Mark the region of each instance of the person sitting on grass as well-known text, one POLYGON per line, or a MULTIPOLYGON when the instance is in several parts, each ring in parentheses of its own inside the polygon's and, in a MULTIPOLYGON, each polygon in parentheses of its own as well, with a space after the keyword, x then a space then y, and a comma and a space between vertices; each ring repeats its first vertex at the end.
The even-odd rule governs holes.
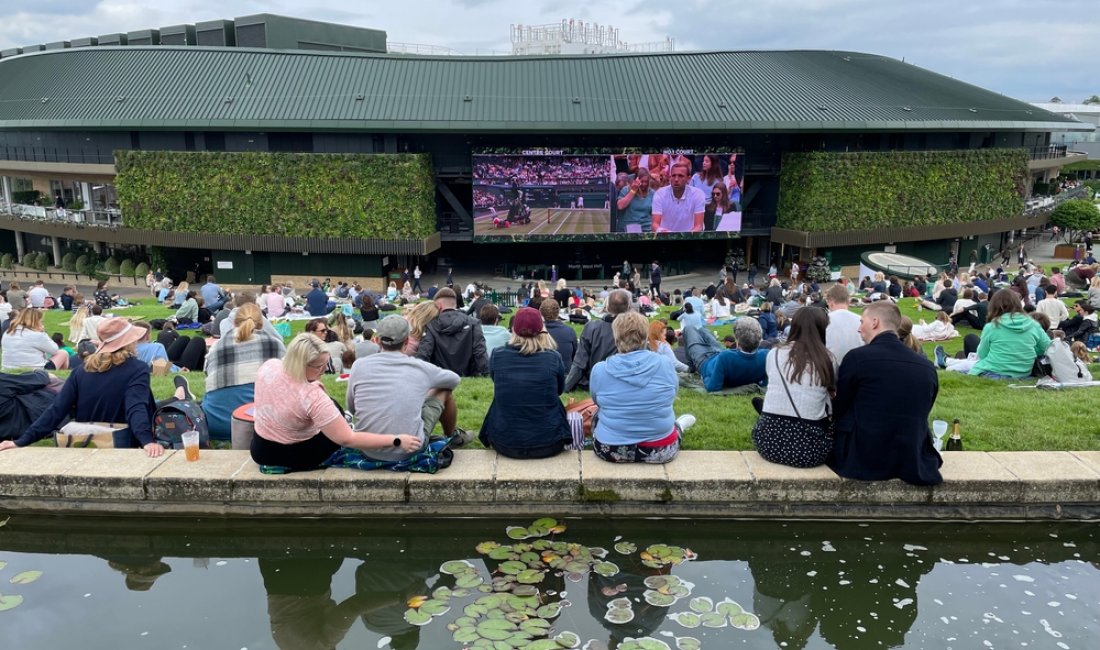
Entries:
POLYGON ((860 334, 866 345, 849 351, 838 369, 836 395, 833 404, 835 426, 833 448, 827 463, 839 476, 859 480, 886 480, 898 478, 915 485, 934 485, 943 481, 939 469, 943 462, 932 444, 927 420, 938 393, 938 378, 934 367, 926 358, 915 354, 900 341, 896 333, 902 317, 896 305, 888 301, 878 301, 866 306, 861 318, 860 334))
POLYGON ((320 338, 303 332, 292 340, 283 359, 270 359, 262 365, 257 374, 255 390, 255 432, 250 449, 251 457, 257 464, 284 468, 288 471, 316 470, 341 447, 350 447, 366 452, 400 449, 411 454, 423 447, 420 437, 409 433, 383 434, 352 430, 336 403, 328 396, 320 380, 329 364, 329 352, 320 338))
POLYGON ((701 327, 684 330, 682 339, 686 349, 690 367, 699 373, 708 392, 751 385, 765 385, 767 380, 765 365, 768 351, 759 348, 762 335, 760 325, 754 318, 738 318, 734 325, 734 334, 737 344, 737 349, 727 350, 708 329, 701 327))
POLYGON ((27 446, 51 434, 70 416, 77 422, 111 423, 118 426, 113 433, 115 448, 143 448, 149 457, 160 457, 165 449, 154 440, 152 420, 156 405, 150 390, 149 366, 136 357, 136 344, 148 331, 121 318, 110 318, 100 324, 96 338, 102 342, 94 354, 87 357, 81 367, 73 370, 50 407, 16 440, 0 442, 0 450, 27 446))
POLYGON ((615 353, 616 348, 611 328, 615 319, 620 315, 629 311, 632 303, 632 294, 624 289, 617 289, 610 292, 605 307, 606 313, 601 319, 591 320, 586 323, 581 333, 577 350, 565 381, 565 392, 571 392, 579 386, 587 386, 591 371, 597 363, 604 360, 615 353))
MULTIPOLYGON (((506 457, 522 459, 550 457, 559 454, 572 439, 565 410, 560 399, 564 386, 565 368, 552 337, 546 332, 540 311, 526 306, 518 311, 511 321, 512 335, 508 344, 498 349, 490 359, 490 376, 493 380, 494 394, 479 435, 480 442, 506 457)), ((543 303, 557 305, 553 299, 543 303)))
MULTIPOLYGON (((669 358, 673 363, 674 368, 678 373, 689 371, 688 365, 678 360, 669 342, 666 340, 667 322, 661 319, 656 319, 650 322, 649 327, 647 341, 647 347, 652 351, 669 358)), ((673 337, 675 340, 675 333, 673 337)))
POLYGON ((416 353, 417 358, 433 363, 440 367, 452 370, 460 376, 484 376, 488 374, 488 358, 485 341, 480 322, 457 309, 457 297, 453 290, 442 289, 437 293, 434 301, 439 310, 439 315, 426 326, 416 353))
POLYGON ((1077 300, 1074 306, 1075 315, 1059 323, 1057 328, 1064 332, 1067 341, 1076 341, 1087 342, 1090 336, 1097 331, 1098 317, 1095 308, 1086 300, 1077 300))
POLYGON ((936 364, 943 369, 995 379, 1018 379, 1030 376, 1037 357, 1044 353, 1049 344, 1049 338, 1038 323, 1024 313, 1018 293, 1010 288, 998 290, 990 301, 988 311, 989 321, 983 329, 980 337, 969 333, 964 339, 964 351, 970 353, 966 359, 948 359, 942 346, 935 347, 936 364))
POLYGON ((171 363, 165 346, 158 342, 151 341, 151 326, 148 322, 142 321, 135 321, 134 325, 145 330, 143 337, 139 340, 136 346, 136 353, 138 358, 147 364, 152 368, 154 361, 160 360, 169 364, 169 371, 174 374, 185 370, 171 363))
POLYGON ((199 309, 195 291, 187 291, 186 298, 181 304, 172 318, 178 325, 187 325, 197 322, 199 309))
POLYGON ((248 303, 238 308, 234 320, 234 328, 229 335, 219 339, 210 347, 205 360, 205 393, 201 405, 206 416, 210 437, 216 440, 229 440, 231 435, 232 412, 240 406, 254 401, 256 376, 260 365, 271 359, 282 359, 286 349, 280 337, 273 337, 263 327, 263 318, 259 306, 254 303, 248 303))
POLYGON ((408 310, 404 317, 410 324, 410 333, 402 352, 408 356, 416 356, 420 341, 428 325, 439 316, 439 308, 433 300, 418 303, 408 310))
POLYGON ((974 295, 975 302, 971 306, 951 315, 950 320, 953 326, 961 323, 965 323, 974 329, 981 330, 985 325, 989 307, 988 294, 978 290, 974 295))
POLYGON ((61 351, 44 329, 42 311, 27 306, 12 317, 0 342, 2 350, 2 370, 23 369, 65 369, 69 367, 69 355, 61 351))
POLYGON ((1057 298, 1058 288, 1054 283, 1049 283, 1042 287, 1045 297, 1037 302, 1036 307, 1036 312, 1045 314, 1052 324, 1053 329, 1056 325, 1069 318, 1068 310, 1063 302, 1057 298))
POLYGON ((486 346, 486 352, 491 362, 494 350, 504 346, 510 340, 511 334, 508 329, 500 325, 502 319, 499 308, 491 303, 486 303, 480 309, 478 316, 480 320, 486 346))
POLYGON ((564 368, 570 368, 578 345, 577 335, 573 328, 560 321, 560 307, 556 301, 543 301, 539 308, 548 332, 555 342, 558 354, 562 359, 564 368))
POLYGON ((668 463, 675 458, 680 448, 683 434, 696 420, 692 415, 686 415, 676 418, 673 407, 678 388, 678 380, 671 360, 646 349, 648 325, 646 317, 636 312, 627 312, 617 316, 611 326, 617 353, 593 367, 590 383, 591 396, 599 408, 593 431, 593 450, 597 457, 610 462, 668 463))
POLYGON ((753 442, 761 456, 770 462, 797 467, 815 467, 825 463, 833 445, 832 425, 829 420, 831 396, 835 391, 837 360, 826 346, 826 334, 829 318, 825 311, 818 309, 805 309, 798 312, 792 320, 791 331, 786 343, 770 350, 767 357, 768 388, 764 398, 753 398, 753 404, 760 414, 752 432, 753 442))

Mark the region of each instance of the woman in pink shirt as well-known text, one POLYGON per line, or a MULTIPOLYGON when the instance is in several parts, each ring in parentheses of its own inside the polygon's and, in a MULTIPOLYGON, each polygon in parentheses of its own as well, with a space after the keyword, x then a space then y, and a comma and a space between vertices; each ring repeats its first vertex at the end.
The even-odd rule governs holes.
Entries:
POLYGON ((273 285, 267 287, 263 297, 266 314, 269 319, 283 316, 285 312, 285 300, 279 287, 273 285))
POLYGON ((422 446, 419 437, 405 434, 395 435, 353 431, 336 404, 328 395, 319 381, 329 363, 329 353, 323 342, 313 335, 302 333, 292 340, 283 359, 270 359, 259 368, 255 384, 255 434, 251 446, 251 455, 256 464, 286 467, 290 472, 317 469, 340 447, 350 447, 363 450, 399 448, 409 452, 416 452, 422 446))

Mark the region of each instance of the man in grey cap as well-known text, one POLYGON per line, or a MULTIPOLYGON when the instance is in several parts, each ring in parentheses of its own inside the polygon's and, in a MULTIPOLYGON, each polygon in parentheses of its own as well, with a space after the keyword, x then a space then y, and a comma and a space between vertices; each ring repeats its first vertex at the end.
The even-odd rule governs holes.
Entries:
MULTIPOLYGON (((346 398, 347 410, 355 416, 354 430, 398 435, 405 434, 420 436, 421 448, 426 448, 430 435, 438 422, 444 436, 456 435, 455 444, 466 444, 471 436, 457 427, 457 409, 452 392, 459 385, 460 377, 455 372, 443 369, 428 362, 403 354, 402 350, 410 331, 408 322, 402 316, 390 315, 379 322, 375 338, 382 351, 357 360, 352 367, 348 381, 346 398)), ((409 453, 397 447, 391 450, 368 450, 363 454, 378 460, 398 461, 408 457, 409 453)))

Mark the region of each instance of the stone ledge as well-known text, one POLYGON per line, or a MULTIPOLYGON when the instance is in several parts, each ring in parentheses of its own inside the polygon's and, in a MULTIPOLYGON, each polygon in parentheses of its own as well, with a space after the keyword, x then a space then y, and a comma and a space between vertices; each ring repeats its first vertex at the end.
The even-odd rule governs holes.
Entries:
POLYGON ((842 479, 827 468, 796 469, 769 463, 754 452, 683 452, 668 465, 619 465, 601 461, 589 452, 565 452, 551 459, 518 461, 483 450, 458 450, 452 466, 435 475, 337 469, 281 475, 262 475, 246 451, 203 451, 199 462, 187 462, 179 451, 152 460, 139 450, 29 448, 0 452, 0 511, 19 512, 248 516, 478 515, 540 513, 611 516, 690 516, 919 518, 923 517, 1048 519, 1095 517, 1100 510, 1100 452, 962 452, 945 454, 944 483, 934 488, 911 486, 898 481, 867 482, 842 479))

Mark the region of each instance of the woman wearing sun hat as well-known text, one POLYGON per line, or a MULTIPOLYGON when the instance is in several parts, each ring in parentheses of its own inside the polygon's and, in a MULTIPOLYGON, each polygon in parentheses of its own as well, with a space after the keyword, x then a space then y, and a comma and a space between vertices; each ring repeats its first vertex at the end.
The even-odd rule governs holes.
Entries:
POLYGON ((118 426, 114 434, 114 447, 119 448, 144 448, 149 457, 159 457, 165 450, 153 439, 152 422, 155 405, 151 391, 149 367, 136 356, 136 344, 148 331, 122 318, 109 318, 98 325, 97 336, 102 345, 85 359, 83 365, 73 371, 51 406, 17 440, 0 442, 0 450, 26 446, 51 434, 75 410, 74 421, 112 424, 118 426))
POLYGON ((508 344, 494 351, 489 364, 489 373, 494 383, 494 396, 479 435, 482 444, 495 450, 502 455, 513 458, 544 458, 558 454, 572 438, 560 396, 564 390, 565 369, 553 339, 545 329, 539 310, 527 307, 519 310, 511 321, 512 335, 508 344))

